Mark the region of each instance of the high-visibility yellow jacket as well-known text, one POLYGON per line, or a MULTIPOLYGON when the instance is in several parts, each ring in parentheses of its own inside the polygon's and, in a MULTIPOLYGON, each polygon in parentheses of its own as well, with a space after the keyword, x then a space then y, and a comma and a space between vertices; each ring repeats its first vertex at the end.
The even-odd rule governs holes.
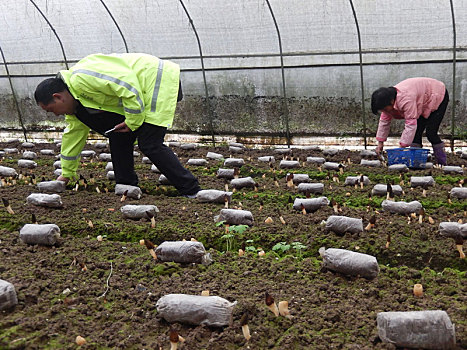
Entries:
MULTIPOLYGON (((113 112, 125 116, 125 123, 133 131, 139 128, 143 122, 165 127, 170 127, 173 121, 178 95, 180 72, 179 66, 175 63, 146 54, 138 53, 130 53, 126 54, 93 54, 84 58, 68 70, 63 70, 59 73, 75 99, 79 100, 84 107, 113 112)), ((79 162, 81 152, 84 146, 90 129, 74 115, 65 115, 67 126, 62 138, 61 155, 62 176, 69 178, 75 177, 79 162)))

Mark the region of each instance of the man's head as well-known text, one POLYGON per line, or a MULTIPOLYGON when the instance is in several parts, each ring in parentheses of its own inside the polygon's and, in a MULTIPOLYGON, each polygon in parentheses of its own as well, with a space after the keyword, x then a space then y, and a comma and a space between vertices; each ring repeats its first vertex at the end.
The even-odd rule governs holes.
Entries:
POLYGON ((77 104, 78 104, 69 91, 67 85, 59 78, 50 78, 41 82, 37 87, 34 96, 37 104, 43 109, 48 112, 52 112, 56 115, 70 114, 74 114, 77 104))
POLYGON ((377 114, 382 111, 390 112, 393 108, 394 103, 396 98, 397 92, 396 88, 392 87, 382 87, 373 92, 371 100, 371 107, 373 114, 377 114))

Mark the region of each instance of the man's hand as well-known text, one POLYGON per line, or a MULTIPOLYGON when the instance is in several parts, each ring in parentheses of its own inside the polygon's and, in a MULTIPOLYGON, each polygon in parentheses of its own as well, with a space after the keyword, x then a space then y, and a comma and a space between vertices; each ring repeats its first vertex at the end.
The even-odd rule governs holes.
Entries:
POLYGON ((115 128, 114 132, 131 132, 131 129, 127 126, 125 122, 123 122, 121 123, 116 125, 115 128))
POLYGON ((382 152, 384 147, 384 142, 379 141, 378 144, 377 149, 376 147, 375 151, 379 156, 382 152))
POLYGON ((66 185, 68 183, 70 179, 62 176, 60 175, 57 179, 57 181, 60 181, 65 182, 66 185))

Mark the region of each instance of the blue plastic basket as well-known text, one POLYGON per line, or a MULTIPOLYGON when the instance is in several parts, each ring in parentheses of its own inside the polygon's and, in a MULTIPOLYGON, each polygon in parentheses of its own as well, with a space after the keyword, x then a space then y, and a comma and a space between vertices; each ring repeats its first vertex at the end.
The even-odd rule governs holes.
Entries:
POLYGON ((425 168, 427 159, 429 153, 429 149, 417 148, 395 148, 393 149, 388 149, 386 150, 388 158, 388 165, 399 164, 404 164, 411 168, 425 168))

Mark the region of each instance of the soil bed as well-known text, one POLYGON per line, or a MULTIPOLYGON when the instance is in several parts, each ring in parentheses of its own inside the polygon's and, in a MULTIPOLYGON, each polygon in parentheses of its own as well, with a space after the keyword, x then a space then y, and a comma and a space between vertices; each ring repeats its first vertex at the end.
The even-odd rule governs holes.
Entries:
MULTIPOLYGON (((26 203, 26 196, 39 191, 28 176, 34 173, 37 181, 53 179, 55 157, 38 154, 40 149, 57 149, 54 144, 35 144, 38 167, 32 170, 19 169, 17 164, 20 154, 8 154, 0 161, 0 165, 12 167, 28 177, 7 182, 0 190, 1 197, 8 199, 15 213, 11 215, 2 207, 0 211, 0 278, 14 284, 20 302, 14 309, 0 312, 0 349, 76 349, 75 337, 79 335, 86 339, 85 349, 168 349, 171 327, 186 339, 178 349, 396 349, 393 345, 382 343, 377 334, 376 313, 386 311, 445 310, 456 325, 457 349, 467 348, 467 306, 466 259, 460 259, 453 240, 439 236, 438 226, 441 221, 466 221, 467 200, 449 199, 449 191, 463 180, 466 175, 445 175, 441 169, 413 170, 401 177, 387 169, 361 166, 359 152, 341 151, 325 160, 347 164, 343 173, 323 171, 316 165, 306 163, 306 156, 323 157, 322 151, 294 150, 292 157, 302 165, 297 169, 279 169, 280 155, 271 150, 247 150, 242 154, 230 154, 228 147, 200 147, 195 150, 174 149, 184 165, 189 158, 205 158, 208 151, 244 159, 246 164, 240 168, 240 177, 252 176, 259 188, 234 191, 230 207, 252 211, 255 222, 253 226, 226 239, 224 226, 215 224, 214 216, 219 214, 224 204, 201 203, 194 199, 179 197, 173 187, 159 184, 149 165, 141 163, 142 155, 134 158, 143 194, 142 199, 121 201, 113 192, 115 184, 106 178, 105 163, 95 159, 83 159, 80 171, 89 184, 75 192, 71 183, 61 195, 64 207, 60 209, 36 207, 26 203), (200 294, 204 290, 231 301, 237 301, 230 326, 222 328, 170 324, 158 316, 155 304, 161 296, 172 293, 200 294), (376 256, 380 267, 379 276, 373 280, 345 276, 322 269, 318 249, 322 247, 341 248, 376 256), (167 240, 195 239, 202 242, 214 259, 210 265, 180 264, 155 261, 144 246, 138 244, 143 237, 157 245, 167 240), (285 178, 288 172, 309 175, 311 181, 324 183, 324 196, 341 207, 338 214, 330 206, 305 214, 292 208, 293 200, 304 195, 287 186, 285 178), (368 195, 375 184, 391 182, 400 184, 405 192, 395 200, 420 201, 427 213, 422 224, 416 219, 381 211, 382 197, 368 195), (28 246, 19 240, 19 231, 24 224, 31 223, 33 213, 40 224, 53 223, 61 228, 61 239, 55 247, 28 246), (360 233, 339 235, 326 231, 323 222, 331 215, 342 215, 362 219, 365 227, 373 214, 377 217, 375 227, 360 233), (123 219, 120 209, 124 204, 153 204, 159 208, 154 229, 148 218, 135 221, 123 219), (276 317, 263 302, 266 291, 277 301, 288 300, 292 318, 276 317), (426 198, 421 188, 410 189, 410 176, 432 175, 437 183, 426 190, 426 198), (363 188, 344 185, 345 177, 362 175, 369 176, 371 184, 363 188), (249 313, 250 341, 245 342, 239 321, 245 312, 249 313), (415 299, 411 290, 417 282, 424 286, 424 297, 415 299), (257 157, 275 155, 275 170, 257 157), (238 255, 239 247, 247 251, 243 257, 238 255), (260 250, 267 252, 264 256, 257 256, 260 250), (274 223, 263 222, 270 216, 274 223), (388 234, 392 240, 386 249, 388 234), (91 174, 97 183, 91 185, 91 174), (84 263, 88 271, 81 271, 84 263)), ((217 169, 224 168, 223 160, 209 160, 208 167, 189 166, 190 170, 199 178, 202 188, 224 190, 225 181, 216 177, 217 169)), ((449 165, 467 165, 467 161, 449 153, 449 165)), ((22 147, 18 144, 3 143, 0 148, 22 147)), ((98 154, 109 150, 87 145, 98 154)))

